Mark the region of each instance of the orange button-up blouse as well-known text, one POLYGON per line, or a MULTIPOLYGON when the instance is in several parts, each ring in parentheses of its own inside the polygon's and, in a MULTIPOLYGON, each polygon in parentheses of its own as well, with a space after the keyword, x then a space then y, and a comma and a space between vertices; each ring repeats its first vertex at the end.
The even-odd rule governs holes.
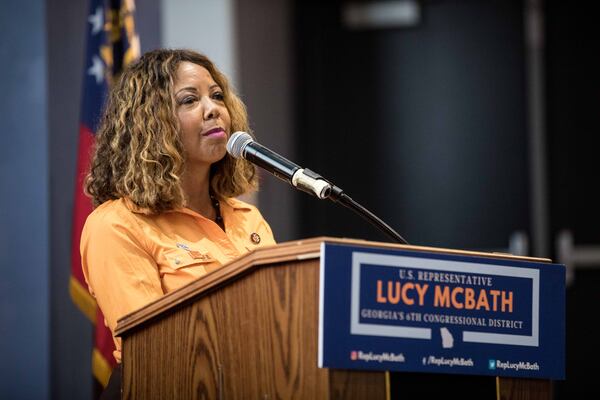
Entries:
MULTIPOLYGON (((236 199, 221 201, 221 213, 225 227, 225 232, 214 222, 187 208, 178 209, 158 214, 151 214, 137 207, 128 199, 119 199, 105 202, 94 210, 87 219, 81 237, 82 268, 90 292, 95 298, 105 317, 105 322, 113 333, 118 319, 160 297, 214 270, 259 246, 276 244, 271 229, 258 210, 253 206, 236 199)), ((115 358, 119 363, 121 358, 121 338, 114 338, 116 347, 115 358)))

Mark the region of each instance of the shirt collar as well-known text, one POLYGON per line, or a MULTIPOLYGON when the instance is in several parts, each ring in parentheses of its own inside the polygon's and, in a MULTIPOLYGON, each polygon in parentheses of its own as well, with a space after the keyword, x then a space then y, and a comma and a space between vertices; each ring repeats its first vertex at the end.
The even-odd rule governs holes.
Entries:
POLYGON ((130 198, 125 197, 125 198, 120 199, 125 203, 126 208, 135 213, 147 215, 153 214, 151 210, 148 208, 139 206, 133 202, 130 198))
POLYGON ((235 198, 227 198, 223 201, 235 210, 241 210, 250 211, 251 209, 248 204, 241 201, 235 198))

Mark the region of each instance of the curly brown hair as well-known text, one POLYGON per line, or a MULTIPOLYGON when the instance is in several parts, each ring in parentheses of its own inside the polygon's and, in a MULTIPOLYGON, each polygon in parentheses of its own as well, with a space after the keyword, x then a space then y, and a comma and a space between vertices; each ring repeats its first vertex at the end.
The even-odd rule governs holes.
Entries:
MULTIPOLYGON (((144 54, 140 59, 125 69, 110 92, 97 135, 95 150, 89 172, 85 181, 85 191, 92 198, 95 207, 111 199, 128 198, 138 206, 157 213, 185 206, 185 195, 181 185, 181 177, 184 170, 185 159, 178 121, 175 112, 173 89, 177 69, 180 63, 187 61, 205 67, 224 93, 224 103, 231 117, 231 131, 249 131, 246 108, 230 86, 227 79, 206 56, 190 50, 180 49, 159 49, 144 54)), ((211 166, 210 185, 214 194, 220 198, 235 197, 257 188, 258 184, 255 166, 245 160, 234 158, 227 153, 224 158, 211 166)))

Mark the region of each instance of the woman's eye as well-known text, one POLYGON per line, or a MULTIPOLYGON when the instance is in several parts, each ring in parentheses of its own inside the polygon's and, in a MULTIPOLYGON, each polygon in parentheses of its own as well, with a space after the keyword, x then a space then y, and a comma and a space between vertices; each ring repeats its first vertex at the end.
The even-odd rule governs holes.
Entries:
POLYGON ((224 94, 221 92, 214 92, 212 96, 213 99, 219 101, 223 101, 224 99, 224 94))
POLYGON ((188 97, 184 97, 184 98, 180 100, 180 104, 183 105, 187 105, 191 104, 195 101, 195 97, 189 96, 188 97))

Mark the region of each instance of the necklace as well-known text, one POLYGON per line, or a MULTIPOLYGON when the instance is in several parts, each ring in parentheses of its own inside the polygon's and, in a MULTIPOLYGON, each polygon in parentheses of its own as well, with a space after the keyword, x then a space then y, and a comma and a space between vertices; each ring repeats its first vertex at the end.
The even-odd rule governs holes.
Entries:
POLYGON ((218 199, 213 195, 212 191, 210 191, 209 194, 213 207, 216 213, 215 221, 224 232, 225 229, 223 219, 220 210, 220 204, 218 199))

